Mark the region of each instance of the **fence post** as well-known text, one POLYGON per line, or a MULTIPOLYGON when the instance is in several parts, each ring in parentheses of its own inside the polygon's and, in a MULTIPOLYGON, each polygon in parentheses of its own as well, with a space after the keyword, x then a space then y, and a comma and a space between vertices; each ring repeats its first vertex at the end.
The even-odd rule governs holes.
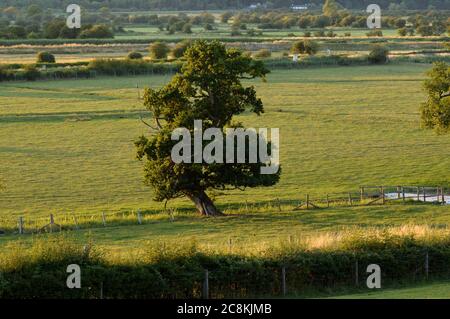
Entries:
POLYGON ((427 250, 425 257, 425 275, 426 279, 428 279, 429 271, 429 255, 427 250))
POLYGON ((426 201, 426 187, 423 187, 423 197, 425 203, 426 201))
POLYGON ((306 197, 306 204, 308 210, 309 208, 309 194, 307 194, 306 197))
POLYGON ((439 204, 440 200, 440 188, 438 187, 436 187, 436 193, 437 201, 439 204))
POLYGON ((445 200, 444 189, 445 188, 441 187, 441 193, 442 199, 442 203, 445 204, 445 200))
POLYGON ((76 216, 75 215, 74 213, 73 215, 73 219, 75 224, 75 227, 78 231, 79 228, 76 216))
POLYGON ((209 297, 209 274, 208 270, 205 270, 204 277, 203 285, 202 298, 204 299, 208 299, 209 297))
POLYGON ((364 199, 364 193, 365 189, 364 187, 360 187, 360 197, 361 205, 364 199))
POLYGON ((53 214, 50 214, 50 233, 52 233, 53 229, 54 222, 54 218, 53 214))
POLYGON ((351 193, 348 193, 348 197, 350 205, 351 206, 353 206, 353 201, 352 200, 351 193))
POLYGON ((385 203, 385 196, 384 187, 382 186, 381 185, 380 190, 381 190, 382 202, 383 206, 385 203))
POLYGON ((330 205, 329 198, 329 194, 327 194, 326 197, 327 206, 329 209, 330 205))
POLYGON ((400 199, 401 197, 400 193, 401 195, 400 190, 400 186, 397 186, 397 196, 398 194, 397 199, 400 199))
POLYGON ((281 285, 282 291, 283 296, 286 296, 287 291, 286 284, 286 269, 283 265, 282 270, 282 281, 281 285))
POLYGON ((19 217, 18 224, 18 226, 19 234, 23 234, 24 233, 23 224, 23 217, 19 217))
POLYGON ((278 208, 278 209, 281 213, 281 205, 280 200, 281 199, 277 198, 278 208))
POLYGON ((420 187, 417 187, 417 201, 420 201, 420 187))
POLYGON ((106 219, 105 214, 106 213, 102 212, 102 218, 103 226, 106 227, 106 219))
POLYGON ((404 203, 405 201, 405 191, 403 185, 402 187, 402 197, 404 203))
POLYGON ((139 208, 137 214, 138 224, 141 225, 142 223, 142 218, 140 209, 139 208))

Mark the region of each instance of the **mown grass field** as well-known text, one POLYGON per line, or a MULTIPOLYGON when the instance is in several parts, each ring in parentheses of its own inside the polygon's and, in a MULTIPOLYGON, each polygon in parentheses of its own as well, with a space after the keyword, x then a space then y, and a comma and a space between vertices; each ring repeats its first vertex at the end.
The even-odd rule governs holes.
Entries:
MULTIPOLYGON (((448 180, 448 137, 419 129, 419 104, 425 98, 420 86, 429 65, 389 65, 368 67, 346 67, 298 70, 275 71, 268 78, 268 83, 254 82, 265 104, 266 113, 259 117, 248 113, 239 118, 249 127, 280 127, 282 179, 276 187, 231 192, 217 198, 219 204, 268 201, 277 198, 288 200, 303 199, 306 193, 323 196, 327 193, 356 191, 361 184, 445 185, 448 180)), ((7 187, 1 195, 1 216, 54 213, 67 211, 86 212, 150 209, 163 207, 151 200, 151 190, 143 186, 141 164, 136 160, 133 142, 138 136, 147 132, 138 115, 143 109, 135 87, 158 87, 170 80, 168 76, 108 78, 27 83, 2 83, 0 87, 0 173, 7 187)), ((180 200, 171 207, 185 206, 190 204, 180 200)))

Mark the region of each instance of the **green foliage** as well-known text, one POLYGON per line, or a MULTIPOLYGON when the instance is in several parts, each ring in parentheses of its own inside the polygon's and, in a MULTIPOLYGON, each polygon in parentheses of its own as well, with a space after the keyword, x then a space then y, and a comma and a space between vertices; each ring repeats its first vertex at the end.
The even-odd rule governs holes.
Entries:
POLYGON ((55 63, 56 61, 54 55, 48 52, 44 51, 45 52, 39 52, 37 55, 37 63, 55 63))
POLYGON ((435 129, 438 133, 448 132, 450 128, 450 68, 445 62, 437 62, 432 69, 427 74, 429 78, 424 83, 424 87, 428 97, 426 102, 421 104, 421 122, 423 127, 435 129))
POLYGON ((145 161, 145 179, 147 184, 152 186, 157 202, 186 196, 195 202, 199 212, 206 215, 220 214, 204 192, 216 189, 223 190, 229 187, 238 188, 273 185, 279 180, 279 174, 265 175, 260 174, 260 167, 266 163, 245 164, 205 163, 192 164, 186 163, 173 163, 171 156, 171 150, 176 143, 170 139, 172 131, 180 127, 188 128, 192 133, 194 126, 194 120, 203 120, 204 129, 217 128, 224 132, 225 127, 236 126, 232 121, 233 117, 249 110, 259 115, 264 111, 262 101, 257 97, 254 87, 244 87, 241 83, 242 79, 264 77, 269 72, 262 63, 245 56, 240 51, 233 49, 226 50, 223 44, 216 42, 197 41, 185 53, 186 62, 180 73, 175 76, 170 83, 160 90, 147 89, 144 96, 144 105, 152 114, 158 132, 149 138, 142 136, 136 143, 138 158, 145 161), (211 208, 210 212, 206 207, 202 209, 204 203, 211 208), (198 201, 203 204, 197 206, 198 201))
POLYGON ((253 56, 256 58, 270 58, 272 54, 270 50, 266 49, 262 49, 258 51, 256 52, 255 52, 253 56))
POLYGON ((309 249, 301 242, 275 244, 273 248, 249 255, 210 251, 202 252, 195 241, 168 246, 158 242, 148 245, 139 255, 139 260, 130 256, 125 261, 106 256, 103 251, 90 244, 83 246, 67 236, 41 236, 36 238, 30 247, 18 242, 13 243, 0 253, 0 298, 7 299, 40 298, 99 298, 100 284, 106 298, 199 298, 205 269, 209 271, 210 291, 211 297, 239 297, 243 298, 281 295, 281 268, 285 267, 289 280, 290 293, 304 294, 312 291, 316 292, 354 286, 354 264, 358 261, 361 279, 366 274, 365 270, 368 265, 375 263, 381 266, 384 287, 397 283, 425 279, 424 262, 427 252, 430 260, 430 276, 436 278, 449 276, 450 250, 449 238, 444 236, 427 239, 389 234, 374 234, 361 231, 353 237, 345 237, 342 243, 335 244, 336 248, 309 249), (66 269, 69 264, 79 264, 82 270, 82 289, 67 289, 65 285, 67 276, 66 269))
POLYGON ((108 26, 104 25, 95 25, 93 26, 85 29, 80 33, 79 37, 82 38, 99 38, 97 39, 104 38, 113 38, 114 36, 113 32, 112 32, 108 26))
POLYGON ((380 64, 387 63, 388 61, 389 49, 386 47, 382 45, 374 45, 371 50, 368 56, 368 61, 373 64, 380 64))
POLYGON ((184 41, 177 43, 173 48, 171 52, 171 54, 173 57, 178 59, 183 57, 187 49, 191 46, 192 42, 189 40, 184 40, 184 41))
POLYGON ((143 57, 143 55, 141 53, 134 51, 132 52, 131 52, 127 55, 127 59, 136 60, 142 59, 143 57))
POLYGON ((300 54, 315 55, 318 51, 319 46, 316 42, 308 40, 302 40, 294 43, 291 48, 291 53, 296 54, 300 54))
POLYGON ((166 59, 169 52, 170 51, 169 48, 166 43, 160 42, 153 42, 149 47, 150 57, 155 60, 166 59))

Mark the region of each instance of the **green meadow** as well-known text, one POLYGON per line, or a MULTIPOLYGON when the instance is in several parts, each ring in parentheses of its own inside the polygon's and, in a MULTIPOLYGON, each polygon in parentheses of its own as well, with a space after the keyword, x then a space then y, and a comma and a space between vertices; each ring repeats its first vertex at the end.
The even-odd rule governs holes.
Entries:
MULTIPOLYGON (((307 193, 314 197, 323 196, 327 193, 357 192, 360 185, 444 185, 448 178, 449 157, 448 152, 450 142, 447 136, 441 136, 419 128, 419 104, 425 97, 421 87, 425 72, 431 66, 420 64, 325 68, 273 71, 265 82, 254 82, 267 111, 261 116, 246 113, 239 118, 247 127, 280 127, 281 142, 280 151, 283 172, 280 183, 272 188, 263 188, 215 194, 220 205, 249 202, 255 203, 280 199, 293 201, 303 199, 307 193)), ((138 97, 145 87, 159 87, 171 79, 167 76, 109 77, 95 79, 16 83, 2 83, 0 89, 0 173, 7 187, 0 196, 0 213, 2 217, 11 216, 46 215, 50 213, 114 211, 163 208, 162 204, 153 202, 151 190, 143 185, 141 163, 135 159, 134 140, 142 134, 149 134, 148 129, 140 120, 140 115, 147 116, 138 97)), ((169 207, 191 207, 187 201, 174 201, 169 207)))

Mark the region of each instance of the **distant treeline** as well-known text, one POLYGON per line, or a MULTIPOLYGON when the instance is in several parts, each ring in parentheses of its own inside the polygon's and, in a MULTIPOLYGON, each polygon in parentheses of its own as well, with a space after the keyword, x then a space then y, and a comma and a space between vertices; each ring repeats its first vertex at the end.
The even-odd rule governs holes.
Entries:
MULTIPOLYGON (((112 9, 126 9, 130 10, 134 9, 147 10, 196 10, 229 9, 239 9, 246 8, 255 3, 259 3, 268 8, 289 8, 293 4, 299 4, 308 3, 312 5, 312 9, 318 9, 323 5, 324 0, 293 1, 291 0, 272 0, 268 1, 246 0, 99 0, 95 1, 85 0, 80 0, 76 2, 85 8, 96 9, 106 6, 112 9)), ((421 10, 433 8, 436 9, 450 9, 450 0, 423 0, 419 1, 415 0, 379 0, 375 2, 385 9, 400 9, 421 10)), ((0 4, 4 7, 10 6, 23 7, 35 4, 48 8, 60 8, 74 2, 70 0, 3 0, 0 4)), ((372 0, 338 0, 337 2, 348 9, 355 10, 363 9, 373 2, 372 0)))

